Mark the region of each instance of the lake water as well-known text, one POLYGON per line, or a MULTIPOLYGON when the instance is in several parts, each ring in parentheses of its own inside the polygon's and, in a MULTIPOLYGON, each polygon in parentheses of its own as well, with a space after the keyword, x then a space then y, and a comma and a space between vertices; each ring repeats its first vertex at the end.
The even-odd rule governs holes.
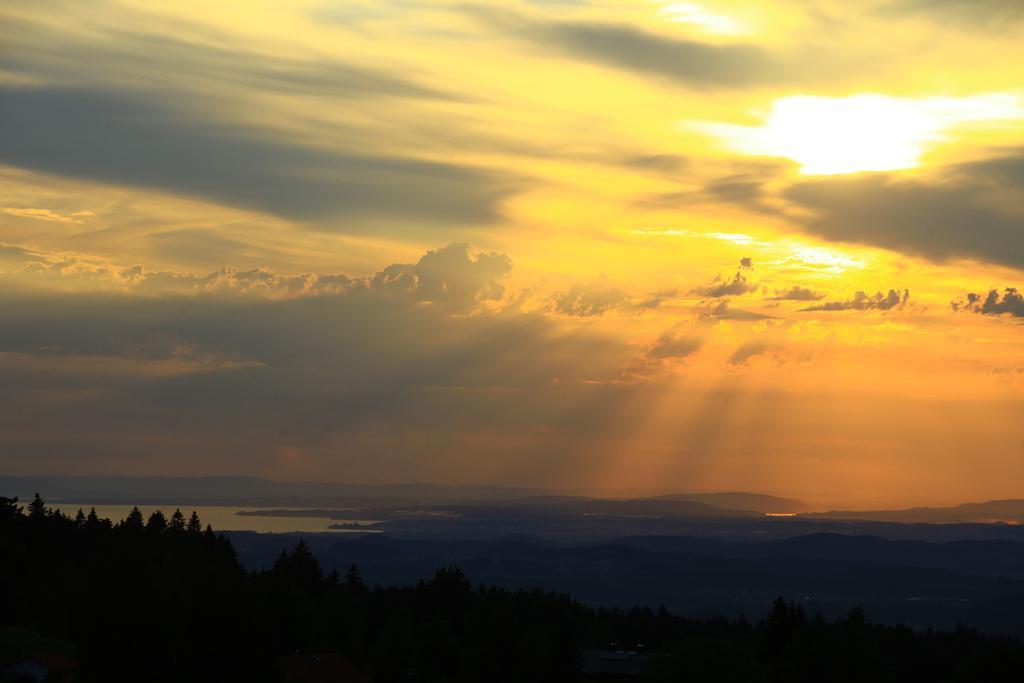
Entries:
MULTIPOLYGON (((341 523, 370 524, 376 520, 358 519, 330 519, 322 517, 278 517, 237 515, 237 511, 301 510, 305 508, 216 506, 192 506, 184 505, 179 507, 187 519, 193 510, 197 512, 204 526, 210 523, 215 531, 236 531, 245 530, 269 533, 304 532, 349 533, 374 533, 380 530, 359 531, 348 529, 329 529, 328 525, 341 523)), ((50 505, 59 509, 64 513, 74 517, 80 507, 86 514, 94 506, 99 517, 111 519, 115 523, 124 519, 132 509, 133 505, 96 505, 73 502, 55 502, 50 505)), ((145 518, 155 511, 160 509, 168 519, 178 506, 172 505, 137 505, 145 518)))

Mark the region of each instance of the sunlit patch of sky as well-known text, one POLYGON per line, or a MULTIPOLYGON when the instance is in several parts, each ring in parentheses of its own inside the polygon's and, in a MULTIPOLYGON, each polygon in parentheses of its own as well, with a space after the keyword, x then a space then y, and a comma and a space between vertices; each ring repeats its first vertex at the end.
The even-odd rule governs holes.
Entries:
POLYGON ((736 19, 725 14, 717 13, 700 4, 688 2, 667 2, 660 7, 659 14, 671 21, 677 23, 691 25, 713 35, 734 36, 743 35, 750 32, 749 28, 736 19))
POLYGON ((810 175, 840 174, 867 171, 886 171, 910 169, 918 166, 924 153, 932 147, 955 141, 954 129, 961 125, 1024 119, 1024 100, 1018 94, 994 93, 963 97, 934 97, 915 99, 868 93, 836 98, 805 95, 786 96, 773 101, 761 118, 762 124, 756 126, 690 121, 681 122, 681 128, 702 131, 718 139, 730 149, 750 155, 785 157, 798 162, 802 173, 810 175))

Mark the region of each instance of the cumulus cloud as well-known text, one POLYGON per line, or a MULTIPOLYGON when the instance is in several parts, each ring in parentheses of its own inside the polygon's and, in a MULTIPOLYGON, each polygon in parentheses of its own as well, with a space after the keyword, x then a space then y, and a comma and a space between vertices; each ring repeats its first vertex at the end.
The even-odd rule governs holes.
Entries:
POLYGON ((102 289, 117 289, 152 295, 213 293, 281 298, 337 294, 362 290, 409 296, 417 301, 430 302, 453 311, 467 311, 481 302, 500 300, 506 291, 502 282, 513 267, 508 255, 496 252, 472 254, 467 243, 456 243, 425 253, 415 264, 393 264, 368 277, 354 278, 341 274, 314 273, 284 274, 265 268, 242 270, 226 267, 204 275, 164 270, 152 271, 140 265, 123 267, 82 256, 33 250, 17 245, 0 244, 0 270, 24 278, 36 279, 45 285, 65 285, 78 290, 84 285, 102 289))
POLYGON ((367 284, 343 275, 306 273, 293 275, 281 274, 266 268, 243 270, 225 267, 204 275, 164 270, 149 270, 140 265, 122 266, 93 260, 83 256, 55 254, 50 252, 29 252, 13 273, 29 282, 58 287, 130 290, 147 294, 189 294, 214 293, 250 294, 274 297, 284 297, 336 293, 367 284))
MULTIPOLYGON (((524 464, 563 453, 566 441, 585 443, 622 398, 612 384, 636 350, 627 343, 540 312, 524 312, 517 306, 480 307, 474 315, 463 315, 469 304, 497 297, 508 263, 502 254, 477 254, 458 244, 431 252, 413 264, 396 264, 368 277, 339 279, 333 291, 305 296, 237 296, 218 290, 148 296, 138 284, 114 292, 77 286, 61 292, 52 287, 27 288, 5 277, 0 283, 0 466, 49 463, 57 467, 150 467, 161 458, 190 467, 229 471, 273 469, 282 446, 307 449, 313 462, 331 476, 377 476, 396 469, 427 476, 479 459, 477 448, 516 454, 524 464), (529 438, 547 429, 540 444, 529 438)), ((216 274, 222 280, 267 282, 272 272, 216 274)), ((146 268, 138 268, 133 277, 146 277, 146 268)), ((14 258, 33 257, 28 249, 14 258)))
POLYGON ((696 287, 690 292, 701 296, 716 298, 728 296, 736 296, 756 291, 758 284, 751 282, 742 272, 753 267, 752 259, 746 257, 740 260, 739 270, 731 277, 723 278, 720 274, 716 276, 710 283, 696 287))
POLYGON ((499 300, 504 293, 504 286, 499 282, 512 270, 512 262, 507 255, 495 252, 479 254, 474 258, 467 243, 449 245, 443 249, 427 252, 415 266, 418 294, 425 300, 445 301, 458 307, 468 307, 481 300, 499 300))
POLYGON ((886 295, 881 292, 870 295, 863 291, 856 292, 853 298, 845 301, 831 301, 801 309, 801 311, 834 311, 857 310, 890 310, 905 305, 909 298, 909 290, 904 289, 902 293, 891 288, 886 295))
POLYGON ((985 315, 1006 315, 1012 317, 1024 317, 1024 297, 1017 288, 1007 287, 1001 295, 997 290, 990 290, 983 300, 978 293, 969 293, 966 297, 966 301, 953 303, 953 310, 966 310, 985 315))
POLYGON ((667 331, 650 343, 644 353, 634 358, 622 369, 619 380, 628 383, 634 383, 654 378, 677 367, 679 361, 693 355, 703 347, 704 340, 699 336, 677 332, 667 331))

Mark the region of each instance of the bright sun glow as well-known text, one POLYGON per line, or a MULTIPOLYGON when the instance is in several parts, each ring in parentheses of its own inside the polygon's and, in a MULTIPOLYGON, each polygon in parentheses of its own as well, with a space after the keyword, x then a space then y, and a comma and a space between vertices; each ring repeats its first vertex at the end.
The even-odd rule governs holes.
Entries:
POLYGON ((718 35, 741 35, 749 32, 747 28, 733 18, 723 15, 717 14, 698 4, 686 2, 674 2, 664 5, 658 13, 674 22, 693 25, 708 33, 718 35))
POLYGON ((874 94, 861 94, 843 98, 800 96, 785 97, 775 101, 760 127, 707 123, 697 124, 697 128, 720 138, 735 150, 751 154, 790 158, 799 163, 803 174, 837 174, 868 171, 888 171, 918 167, 922 154, 931 146, 948 138, 946 131, 954 126, 967 123, 1022 118, 1024 114, 1020 96, 995 94, 963 98, 938 97, 922 99, 897 98, 874 94))

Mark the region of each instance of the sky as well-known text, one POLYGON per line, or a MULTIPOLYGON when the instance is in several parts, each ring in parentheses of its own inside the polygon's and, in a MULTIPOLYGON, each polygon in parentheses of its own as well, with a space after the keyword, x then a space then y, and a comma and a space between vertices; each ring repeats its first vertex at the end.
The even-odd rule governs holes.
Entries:
POLYGON ((0 470, 7 474, 248 474, 288 480, 494 484, 622 495, 678 491, 747 490, 799 496, 832 505, 935 504, 1022 496, 1024 486, 1024 199, 1024 6, 1016 0, 717 1, 471 0, 140 2, 40 0, 0 5, 0 412, 0 470))

